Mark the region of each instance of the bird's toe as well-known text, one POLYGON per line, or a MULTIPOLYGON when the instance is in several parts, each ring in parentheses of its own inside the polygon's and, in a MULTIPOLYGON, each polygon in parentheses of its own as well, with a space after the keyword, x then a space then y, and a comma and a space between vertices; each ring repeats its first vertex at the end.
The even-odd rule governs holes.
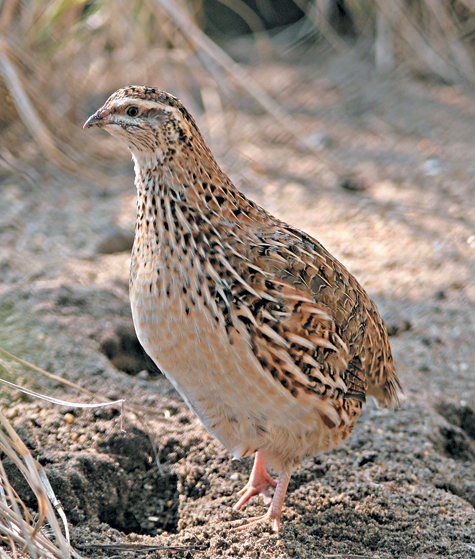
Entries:
POLYGON ((274 532, 278 532, 280 528, 280 521, 281 515, 276 513, 272 509, 272 507, 270 507, 267 513, 261 516, 255 517, 248 519, 247 523, 243 525, 236 528, 237 531, 242 531, 256 524, 269 521, 271 522, 271 525, 274 532))

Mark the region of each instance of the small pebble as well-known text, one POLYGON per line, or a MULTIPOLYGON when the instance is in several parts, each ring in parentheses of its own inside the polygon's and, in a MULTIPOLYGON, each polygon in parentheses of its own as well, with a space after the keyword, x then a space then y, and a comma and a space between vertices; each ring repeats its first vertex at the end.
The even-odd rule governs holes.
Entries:
POLYGON ((67 424, 71 424, 73 423, 75 418, 73 414, 69 413, 66 413, 64 416, 65 420, 67 424))
POLYGON ((423 165, 423 169, 426 175, 430 176, 434 176, 438 175, 442 171, 442 167, 440 162, 438 159, 434 158, 430 158, 425 161, 423 165))
POLYGON ((333 142, 331 137, 328 133, 320 131, 316 131, 309 135, 307 140, 309 144, 317 148, 330 148, 333 142))
POLYGON ((96 252, 100 254, 113 254, 128 251, 133 247, 134 235, 132 231, 124 230, 121 228, 116 226, 112 226, 104 233, 96 248, 96 252))
POLYGON ((339 185, 343 189, 354 192, 360 192, 366 190, 367 187, 364 181, 353 175, 347 175, 340 178, 339 185))

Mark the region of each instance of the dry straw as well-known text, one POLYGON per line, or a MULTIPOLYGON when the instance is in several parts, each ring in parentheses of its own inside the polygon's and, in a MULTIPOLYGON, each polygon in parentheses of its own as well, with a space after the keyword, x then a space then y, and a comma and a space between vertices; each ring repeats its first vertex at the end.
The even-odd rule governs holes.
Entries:
MULTIPOLYGON (((288 114, 250 74, 244 66, 235 62, 225 51, 205 35, 197 22, 204 22, 202 2, 177 0, 108 0, 87 3, 70 0, 52 0, 40 2, 5 0, 0 9, 0 93, 7 102, 0 104, 0 162, 11 171, 15 166, 14 161, 26 153, 22 148, 29 135, 46 159, 69 171, 85 172, 93 155, 79 125, 87 114, 114 89, 132 82, 156 84, 183 97, 192 109, 193 92, 212 87, 225 103, 243 93, 273 116, 280 126, 303 148, 313 150, 304 140, 305 136, 288 114)), ((312 45, 324 42, 337 52, 361 52, 360 44, 367 45, 381 74, 388 74, 398 67, 435 75, 447 82, 475 82, 473 35, 475 28, 475 6, 472 0, 374 0, 345 0, 347 28, 352 32, 345 36, 337 32, 334 22, 333 2, 326 0, 294 0, 306 13, 304 20, 293 26, 291 33, 279 33, 271 43, 263 29, 262 20, 242 1, 220 0, 252 28, 256 46, 263 56, 273 58, 312 37, 312 45)), ((100 157, 116 155, 105 139, 100 157)))
POLYGON ((67 540, 67 527, 64 536, 52 505, 48 496, 49 487, 43 482, 46 478, 42 467, 34 458, 0 410, 0 449, 9 461, 14 464, 25 478, 37 499, 38 519, 33 519, 25 505, 16 493, 9 480, 2 460, 0 460, 0 540, 10 548, 15 558, 19 553, 23 555, 27 554, 33 559, 68 559, 72 557, 80 558, 79 554, 72 549, 67 540), (46 521, 49 526, 49 533, 47 538, 43 530, 46 521))

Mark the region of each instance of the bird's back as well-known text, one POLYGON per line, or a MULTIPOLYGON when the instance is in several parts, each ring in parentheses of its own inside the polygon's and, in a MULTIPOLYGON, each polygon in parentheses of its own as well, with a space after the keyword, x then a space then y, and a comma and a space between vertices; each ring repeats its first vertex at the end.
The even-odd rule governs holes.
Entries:
MULTIPOLYGON (((308 312, 323 311, 327 316, 326 321, 316 317, 311 321, 302 319, 305 335, 312 336, 312 327, 338 348, 343 344, 345 349, 340 351, 317 350, 318 360, 323 366, 327 365, 331 378, 332 362, 338 367, 337 355, 346 362, 346 370, 340 370, 346 389, 346 396, 364 400, 366 395, 374 396, 382 406, 398 405, 397 390, 401 388, 397 378, 386 328, 375 305, 353 275, 317 241, 305 233, 278 221, 265 236, 265 240, 269 245, 264 256, 257 257, 256 261, 273 274, 312 301, 305 304, 308 312)), ((300 312, 296 304, 292 313, 300 312)))

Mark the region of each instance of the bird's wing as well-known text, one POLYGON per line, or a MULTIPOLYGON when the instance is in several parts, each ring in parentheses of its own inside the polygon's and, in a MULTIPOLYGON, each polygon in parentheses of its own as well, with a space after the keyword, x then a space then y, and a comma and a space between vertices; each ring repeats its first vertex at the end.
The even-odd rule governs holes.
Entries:
POLYGON ((298 399, 316 398, 320 400, 351 400, 364 402, 366 395, 373 395, 383 404, 388 405, 397 400, 397 390, 401 388, 395 372, 386 330, 375 306, 353 276, 316 241, 306 234, 281 223, 272 223, 252 236, 254 241, 247 244, 243 258, 237 262, 235 271, 246 282, 233 292, 234 315, 246 326, 249 333, 253 351, 263 367, 298 399))

